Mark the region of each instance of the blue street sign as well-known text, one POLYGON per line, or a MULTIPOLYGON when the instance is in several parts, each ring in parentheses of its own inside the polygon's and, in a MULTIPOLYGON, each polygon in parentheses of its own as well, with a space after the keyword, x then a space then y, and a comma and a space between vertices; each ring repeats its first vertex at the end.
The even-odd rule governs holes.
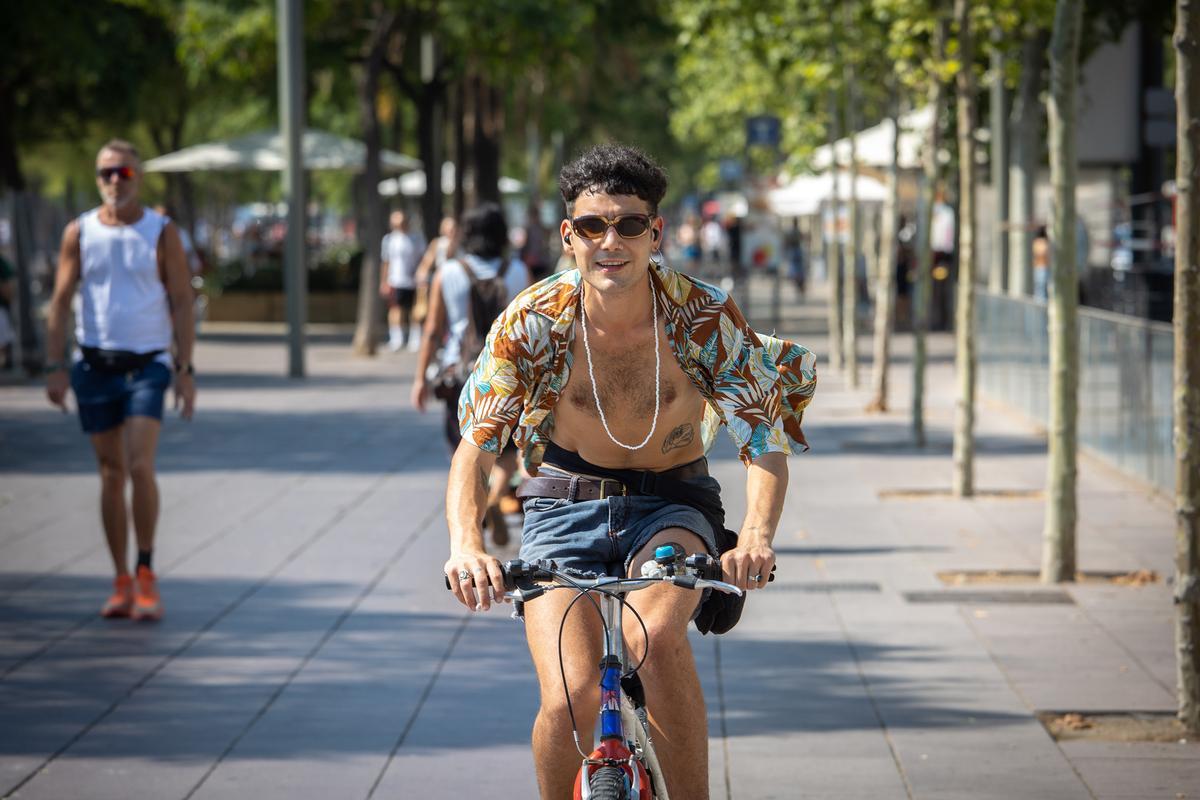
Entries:
POLYGON ((779 118, 771 115, 757 115, 746 119, 746 146, 759 146, 778 147, 781 140, 781 123, 779 118))

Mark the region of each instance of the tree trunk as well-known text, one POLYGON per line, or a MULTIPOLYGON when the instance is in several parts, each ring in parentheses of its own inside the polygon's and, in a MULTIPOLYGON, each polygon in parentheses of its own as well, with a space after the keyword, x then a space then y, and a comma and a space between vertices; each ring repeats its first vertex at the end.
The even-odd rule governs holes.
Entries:
POLYGON ((466 206, 466 197, 464 187, 464 181, 467 157, 466 136, 467 100, 468 92, 467 87, 469 78, 461 77, 455 85, 450 123, 453 131, 453 154, 452 159, 455 164, 453 198, 452 206, 454 218, 460 221, 466 206))
POLYGON ((1009 146, 1007 126, 1008 122, 1008 93, 1004 82, 1005 58, 1001 48, 999 31, 994 31, 990 58, 991 86, 990 128, 991 132, 990 156, 993 197, 993 242, 988 277, 989 290, 998 295, 1005 291, 1008 264, 1009 242, 1008 222, 1009 218, 1009 146))
POLYGON ((1076 95, 1082 0, 1058 0, 1050 51, 1051 90, 1048 103, 1051 180, 1054 194, 1052 284, 1049 308, 1050 393, 1047 494, 1041 575, 1042 582, 1074 581, 1076 569, 1076 505, 1078 373, 1078 336, 1075 246, 1075 196, 1077 165, 1075 143, 1076 95))
POLYGON ((830 204, 832 211, 831 237, 826 250, 826 273, 828 280, 829 357, 831 370, 840 372, 843 362, 842 335, 842 250, 840 238, 840 167, 837 151, 837 141, 839 137, 839 105, 836 91, 830 91, 830 125, 829 132, 832 161, 831 169, 832 185, 830 204))
POLYGON ((857 184, 859 169, 857 154, 857 121, 855 113, 854 72, 853 67, 847 67, 847 102, 846 106, 847 128, 850 148, 849 157, 848 225, 849 229, 843 262, 844 273, 842 291, 843 310, 842 315, 843 330, 844 368, 848 388, 854 390, 858 388, 859 378, 858 374, 857 331, 858 260, 862 250, 860 212, 858 201, 857 184))
POLYGON ((958 27, 960 69, 957 76, 957 127, 959 158, 959 193, 960 215, 958 230, 959 262, 955 334, 956 342, 956 374, 958 385, 953 446, 954 479, 953 492, 956 497, 969 497, 974 495, 974 444, 976 355, 975 346, 976 220, 976 194, 974 130, 975 126, 975 83, 973 71, 974 44, 970 27, 970 0, 956 0, 955 11, 958 27))
POLYGON ((870 411, 885 412, 888 408, 888 376, 895 295, 894 279, 896 268, 898 242, 897 237, 899 198, 899 112, 895 81, 891 81, 893 97, 891 112, 893 139, 890 161, 887 174, 887 192, 882 212, 880 238, 878 280, 875 296, 875 312, 873 362, 873 399, 868 407, 870 411))
MULTIPOLYGON (((926 445, 923 404, 925 387, 926 346, 932 285, 931 221, 939 174, 938 151, 940 147, 940 119, 942 111, 944 86, 935 73, 930 79, 929 100, 933 113, 925 144, 923 158, 924 178, 920 207, 918 235, 918 272, 913 291, 912 323, 914 340, 912 395, 912 426, 914 441, 919 448, 926 445)), ((934 43, 934 58, 939 63, 945 59, 947 21, 942 17, 936 25, 934 43)))
POLYGON ((500 203, 499 179, 500 175, 500 159, 504 120, 503 94, 481 76, 477 76, 474 97, 476 108, 473 144, 473 158, 475 169, 475 191, 479 202, 500 203))
POLYGON ((1176 237, 1174 315, 1174 436, 1176 456, 1176 642, 1178 673, 1179 719, 1192 734, 1200 734, 1200 343, 1194 333, 1200 329, 1200 206, 1195 195, 1200 178, 1200 85, 1195 74, 1200 68, 1200 0, 1177 0, 1176 30, 1174 34, 1177 114, 1176 237))
POLYGON ((0 188, 7 190, 10 200, 16 289, 11 319, 15 332, 13 359, 28 375, 39 375, 44 358, 41 352, 35 321, 30 265, 32 258, 32 227, 25 182, 14 130, 16 99, 11 87, 5 87, 0 93, 0 188))
POLYGON ((381 129, 376 106, 388 39, 394 24, 394 13, 380 16, 375 22, 363 63, 356 75, 357 102, 363 139, 366 149, 363 173, 364 196, 363 201, 363 226, 359 231, 359 243, 363 250, 355 333, 352 346, 355 355, 375 356, 381 314, 380 279, 380 253, 384 227, 384 205, 380 200, 377 188, 381 178, 380 154, 381 150, 381 129))
POLYGON ((1029 30, 1022 45, 1020 82, 1011 117, 1012 147, 1009 192, 1009 261, 1008 292, 1010 296, 1023 297, 1030 295, 1032 286, 1032 244, 1034 228, 1034 192, 1038 170, 1041 123, 1041 104, 1039 97, 1042 80, 1043 59, 1047 44, 1047 32, 1043 30, 1029 30))
POLYGON ((437 237, 443 210, 444 197, 441 178, 443 157, 441 120, 443 112, 444 86, 437 80, 421 84, 420 92, 416 106, 419 157, 422 162, 426 180, 426 190, 421 202, 422 218, 422 231, 428 242, 437 237))

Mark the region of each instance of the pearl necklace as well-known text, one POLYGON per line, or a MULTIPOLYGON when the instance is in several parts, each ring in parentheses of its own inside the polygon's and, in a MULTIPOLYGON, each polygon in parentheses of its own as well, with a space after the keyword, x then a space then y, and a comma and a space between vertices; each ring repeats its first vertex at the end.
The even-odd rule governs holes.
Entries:
POLYGON ((632 446, 619 441, 612 433, 601 405, 596 383, 590 349, 582 290, 580 297, 580 317, 589 376, 597 409, 605 431, 611 441, 622 448, 632 451, 639 450, 649 442, 655 432, 660 408, 660 368, 659 335, 657 320, 657 305, 651 284, 652 313, 654 336, 655 370, 655 406, 650 430, 643 441, 637 445, 632 446))

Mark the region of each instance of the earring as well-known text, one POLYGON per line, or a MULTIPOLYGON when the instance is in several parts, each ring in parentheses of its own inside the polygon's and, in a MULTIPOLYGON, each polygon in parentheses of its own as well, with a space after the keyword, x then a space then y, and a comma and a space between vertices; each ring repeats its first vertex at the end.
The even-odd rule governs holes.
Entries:
POLYGON ((650 260, 653 265, 657 267, 661 267, 665 264, 661 250, 653 250, 650 255, 650 260))

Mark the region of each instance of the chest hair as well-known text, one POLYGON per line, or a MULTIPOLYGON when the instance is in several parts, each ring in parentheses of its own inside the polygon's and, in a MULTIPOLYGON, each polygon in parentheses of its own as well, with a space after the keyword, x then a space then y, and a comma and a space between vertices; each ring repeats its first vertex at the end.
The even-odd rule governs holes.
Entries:
MULTIPOLYGON (((648 419, 653 415, 655 402, 655 368, 652 344, 641 344, 636 346, 614 348, 603 351, 592 346, 592 358, 597 390, 607 418, 611 421, 619 414, 630 414, 648 419)), ((574 362, 567 392, 568 401, 576 408, 595 417, 599 417, 587 369, 586 355, 581 351, 574 362)), ((660 396, 661 406, 664 410, 678 398, 678 390, 675 381, 664 376, 661 381, 660 396)), ((667 360, 673 356, 668 353, 662 355, 664 372, 667 360)))

